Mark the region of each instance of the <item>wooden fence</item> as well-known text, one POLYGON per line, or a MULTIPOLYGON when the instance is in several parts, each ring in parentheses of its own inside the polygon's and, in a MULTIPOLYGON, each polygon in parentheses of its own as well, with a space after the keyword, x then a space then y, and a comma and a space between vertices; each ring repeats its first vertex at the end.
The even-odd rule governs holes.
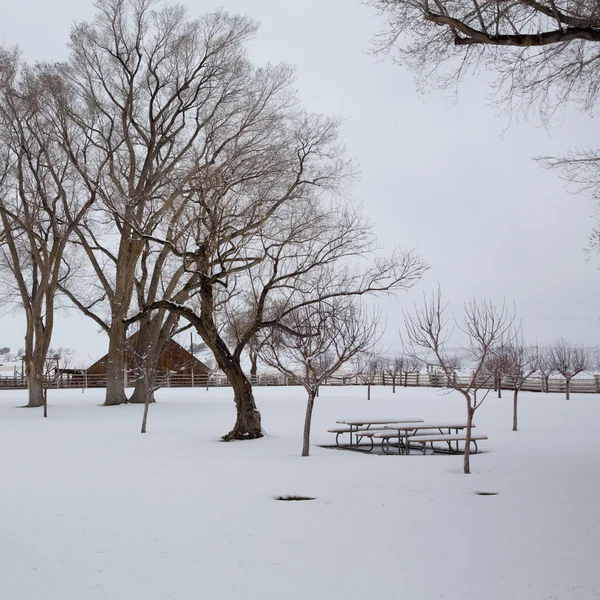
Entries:
MULTIPOLYGON (((200 387, 226 387, 230 384, 224 375, 169 374, 160 376, 158 383, 160 387, 184 387, 189 388, 200 387)), ((106 375, 88 375, 84 372, 50 379, 46 382, 47 388, 64 389, 101 388, 106 387, 106 375)), ((446 376, 434 373, 410 373, 396 378, 396 387, 433 387, 444 388, 449 386, 446 376)), ((546 382, 537 376, 528 379, 522 388, 523 391, 542 392, 565 392, 566 383, 563 378, 552 377, 546 382)), ((600 374, 585 378, 576 378, 571 380, 571 393, 600 393, 600 374)), ((256 386, 281 386, 298 385, 298 383, 286 376, 275 374, 260 374, 251 382, 256 386)), ((324 384, 329 386, 358 385, 366 385, 368 381, 362 376, 336 376, 328 379, 324 384)), ((27 389, 27 379, 22 377, 0 377, 0 389, 27 389)), ((371 381, 371 385, 379 385, 392 386, 393 382, 389 375, 379 375, 371 381)), ((481 379, 482 386, 488 388, 495 387, 492 379, 481 379)), ((502 382, 502 390, 514 389, 511 383, 506 377, 502 382)), ((457 377, 457 381, 465 383, 469 380, 465 377, 457 377)))

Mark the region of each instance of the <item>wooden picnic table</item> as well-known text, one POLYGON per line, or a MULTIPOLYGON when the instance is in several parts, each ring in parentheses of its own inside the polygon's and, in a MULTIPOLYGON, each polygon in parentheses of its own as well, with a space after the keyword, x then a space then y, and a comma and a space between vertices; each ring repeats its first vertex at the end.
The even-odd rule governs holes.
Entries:
MULTIPOLYGON (((393 430, 397 431, 398 443, 398 453, 401 454, 404 447, 404 453, 408 455, 408 438, 417 434, 421 430, 438 430, 442 435, 446 429, 449 435, 453 429, 458 435, 458 431, 463 430, 467 428, 467 424, 452 421, 448 422, 437 422, 429 423, 422 421, 418 423, 410 423, 402 422, 383 424, 383 429, 393 430)), ((380 433, 373 436, 381 439, 382 450, 387 453, 385 448, 385 444, 390 445, 389 438, 384 434, 380 433)), ((471 427, 475 428, 474 423, 471 427)))
MULTIPOLYGON (((366 430, 372 425, 384 425, 392 423, 396 424, 399 423, 422 423, 424 420, 417 418, 394 418, 390 419, 378 418, 355 418, 335 421, 339 424, 349 425, 350 443, 351 447, 353 444, 352 437, 354 432, 358 431, 358 428, 366 426, 366 430)), ((357 440, 357 446, 358 444, 358 438, 357 440)))

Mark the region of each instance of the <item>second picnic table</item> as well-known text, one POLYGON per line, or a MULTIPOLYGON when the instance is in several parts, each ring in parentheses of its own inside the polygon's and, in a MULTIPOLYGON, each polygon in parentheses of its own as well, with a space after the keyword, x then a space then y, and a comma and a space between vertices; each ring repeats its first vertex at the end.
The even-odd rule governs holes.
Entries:
MULTIPOLYGON (((408 424, 412 423, 414 424, 423 422, 423 420, 418 418, 400 418, 402 419, 395 418, 391 419, 375 418, 368 418, 364 419, 354 418, 353 419, 339 420, 335 422, 338 424, 343 424, 349 426, 350 442, 350 446, 353 446, 353 433, 356 433, 360 427, 366 426, 367 430, 373 425, 399 424, 399 423, 408 424)), ((357 440, 357 446, 358 444, 358 438, 357 440)))

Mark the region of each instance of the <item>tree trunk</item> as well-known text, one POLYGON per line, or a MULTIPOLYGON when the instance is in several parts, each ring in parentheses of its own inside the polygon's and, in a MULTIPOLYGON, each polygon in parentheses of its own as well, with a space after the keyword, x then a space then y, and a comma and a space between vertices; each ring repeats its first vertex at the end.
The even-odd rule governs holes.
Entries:
POLYGON ((251 361, 250 380, 252 385, 256 385, 257 381, 257 370, 258 354, 253 352, 249 352, 249 356, 251 361))
POLYGON ((106 394, 104 406, 109 406, 118 405, 128 402, 125 394, 125 381, 124 377, 125 355, 124 351, 125 337, 125 328, 120 317, 113 316, 113 321, 111 325, 109 336, 109 347, 106 364, 106 394))
POLYGON ((34 368, 28 367, 27 377, 28 391, 28 402, 27 407, 40 407, 44 405, 44 382, 43 375, 40 375, 34 368))
POLYGON ((154 401, 153 393, 148 393, 146 396, 146 401, 144 407, 143 417, 142 421, 141 432, 142 434, 146 433, 147 420, 149 408, 150 403, 154 401))
POLYGON ((311 425, 312 419, 312 415, 314 406, 315 396, 314 392, 309 392, 305 417, 303 436, 302 456, 305 457, 309 456, 310 438, 311 425))
POLYGON ((140 328, 131 353, 134 357, 135 363, 135 378, 134 391, 129 400, 130 403, 143 404, 155 402, 154 391, 156 381, 158 361, 164 347, 164 340, 162 345, 159 341, 164 311, 159 311, 151 319, 143 318, 140 322, 140 328))
POLYGON ((513 396, 513 422, 512 431, 517 431, 517 405, 519 388, 515 386, 515 388, 513 396))
POLYGON ((263 437, 260 412, 256 408, 251 384, 245 375, 240 365, 230 363, 225 370, 221 366, 233 388, 234 394, 234 399, 237 411, 237 415, 235 424, 232 430, 223 437, 224 441, 257 439, 263 437))
POLYGON ((569 400, 570 398, 570 378, 566 378, 566 400, 569 400))
POLYGON ((502 398, 502 376, 499 376, 497 382, 497 396, 498 398, 502 398))
POLYGON ((472 429, 472 423, 475 410, 471 407, 470 400, 468 400, 467 419, 466 439, 465 444, 463 468, 464 466, 464 474, 470 474, 470 448, 472 429))
POLYGON ((407 371, 404 375, 404 387, 407 387, 408 383, 408 373, 407 371))
POLYGON ((544 377, 543 376, 543 380, 545 385, 545 392, 548 393, 549 393, 549 375, 544 377))
POLYGON ((371 384, 369 383, 367 383, 367 400, 371 400, 371 384))
POLYGON ((156 384, 156 371, 154 367, 144 368, 145 373, 136 380, 134 391, 128 402, 134 404, 138 404, 155 403, 156 401, 154 396, 154 392, 156 384))
POLYGON ((396 391, 396 378, 394 375, 392 378, 392 392, 395 393, 396 391))

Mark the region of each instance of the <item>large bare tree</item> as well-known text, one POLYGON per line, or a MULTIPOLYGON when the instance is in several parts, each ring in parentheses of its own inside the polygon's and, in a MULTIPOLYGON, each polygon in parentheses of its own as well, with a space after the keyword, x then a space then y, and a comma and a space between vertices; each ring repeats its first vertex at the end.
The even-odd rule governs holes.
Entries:
MULTIPOLYGON (((216 12, 192 20, 181 6, 164 6, 153 0, 98 0, 96 17, 92 22, 77 24, 71 32, 69 61, 57 70, 73 98, 64 117, 64 142, 80 175, 91 190, 98 194, 97 213, 78 228, 78 238, 109 307, 106 406, 125 402, 123 365, 126 318, 134 295, 135 275, 148 235, 152 234, 191 178, 198 175, 198 166, 216 155, 215 132, 221 129, 235 129, 238 114, 237 105, 252 94, 252 79, 256 79, 244 55, 244 43, 255 33, 256 25, 249 19, 216 12), (92 149, 84 154, 72 135, 73 127, 91 141, 92 149)), ((88 309, 99 299, 75 298, 76 305, 88 309)), ((228 139, 224 132, 218 143, 228 139)))
MULTIPOLYGON (((343 175, 337 153, 329 145, 334 132, 330 121, 316 118, 293 123, 301 127, 289 139, 284 155, 285 162, 274 187, 269 178, 257 177, 221 197, 209 188, 211 194, 202 200, 207 206, 206 214, 195 215, 195 225, 185 225, 186 232, 197 231, 196 238, 179 236, 183 249, 174 248, 200 277, 199 292, 194 298, 198 308, 161 301, 148 306, 148 310, 165 307, 183 316, 191 322, 215 356, 219 366, 232 384, 237 411, 236 423, 226 439, 249 439, 262 436, 260 414, 255 404, 251 384, 241 366, 242 353, 259 331, 277 327, 286 316, 303 307, 331 299, 404 289, 418 281, 425 268, 420 258, 413 252, 397 252, 388 258, 377 255, 374 236, 370 227, 346 201, 326 202, 321 196, 343 175), (227 338, 221 317, 238 313, 246 315, 235 339, 227 338), (262 200, 257 203, 252 192, 255 185, 262 189, 262 200), (280 188, 287 181, 289 187, 280 188)), ((279 165, 280 153, 271 164, 279 165)))
POLYGON ((498 308, 490 301, 472 301, 466 305, 462 321, 455 324, 467 336, 467 350, 472 366, 471 375, 465 379, 454 377, 455 359, 447 353, 446 346, 451 333, 445 314, 446 306, 442 300, 440 288, 429 297, 425 298, 422 307, 416 307, 412 313, 405 312, 406 341, 405 342, 406 352, 424 363, 442 370, 446 377, 446 386, 461 393, 466 401, 467 411, 467 424, 463 466, 465 475, 470 473, 470 444, 473 419, 475 413, 489 393, 493 374, 485 371, 485 364, 489 357, 506 342, 515 316, 503 305, 498 308))
MULTIPOLYGON (((54 126, 54 117, 58 108, 53 97, 54 76, 44 66, 33 68, 19 62, 17 52, 0 49, 0 220, 3 232, 0 242, 0 267, 9 275, 3 279, 7 289, 13 291, 26 315, 25 356, 29 395, 28 406, 35 407, 43 404, 45 362, 52 338, 56 300, 60 285, 66 282, 69 272, 65 267, 69 253, 69 242, 77 226, 96 197, 81 185, 68 154, 64 149, 54 126)), ((90 148, 85 140, 79 139, 83 152, 90 148)))

